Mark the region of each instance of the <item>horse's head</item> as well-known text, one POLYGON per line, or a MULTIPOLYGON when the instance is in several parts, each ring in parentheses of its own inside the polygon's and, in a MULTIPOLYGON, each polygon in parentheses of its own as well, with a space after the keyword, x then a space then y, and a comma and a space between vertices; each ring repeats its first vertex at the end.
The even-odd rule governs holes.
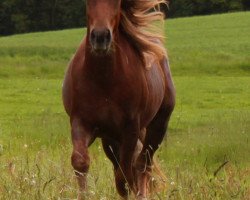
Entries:
POLYGON ((88 20, 87 24, 88 32, 88 38, 93 52, 99 54, 108 53, 111 48, 112 42, 114 38, 114 34, 117 29, 119 21, 120 15, 121 0, 87 0, 87 16, 88 20))

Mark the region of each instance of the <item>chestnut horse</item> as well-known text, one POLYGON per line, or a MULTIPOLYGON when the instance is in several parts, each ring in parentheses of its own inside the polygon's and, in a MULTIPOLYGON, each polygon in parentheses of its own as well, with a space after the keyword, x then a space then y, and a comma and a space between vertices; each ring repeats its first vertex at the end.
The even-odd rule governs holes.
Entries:
POLYGON ((70 63, 65 78, 63 86, 63 100, 66 111, 70 118, 73 149, 71 160, 75 171, 80 189, 79 196, 86 191, 86 174, 89 168, 90 160, 88 152, 88 148, 97 137, 101 138, 103 148, 107 156, 111 161, 114 167, 115 180, 118 193, 126 199, 130 191, 134 193, 137 199, 146 199, 148 195, 148 183, 153 164, 152 160, 155 152, 163 140, 175 102, 175 93, 165 49, 162 43, 162 36, 158 33, 152 33, 148 27, 155 20, 163 19, 162 13, 154 9, 164 1, 156 0, 87 0, 87 34, 70 63))

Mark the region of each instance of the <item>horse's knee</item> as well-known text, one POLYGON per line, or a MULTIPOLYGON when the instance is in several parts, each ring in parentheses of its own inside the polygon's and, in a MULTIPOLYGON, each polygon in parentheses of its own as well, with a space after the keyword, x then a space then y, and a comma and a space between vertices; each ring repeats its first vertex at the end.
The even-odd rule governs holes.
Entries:
POLYGON ((89 157, 87 153, 81 154, 79 152, 75 152, 75 150, 72 154, 71 159, 71 163, 73 167, 76 171, 77 172, 83 173, 87 173, 89 168, 90 161, 89 157))

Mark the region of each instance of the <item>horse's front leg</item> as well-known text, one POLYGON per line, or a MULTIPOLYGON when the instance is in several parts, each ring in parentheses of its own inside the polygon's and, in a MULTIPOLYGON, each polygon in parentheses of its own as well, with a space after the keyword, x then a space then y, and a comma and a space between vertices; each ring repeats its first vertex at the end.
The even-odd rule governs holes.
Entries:
POLYGON ((72 120, 71 118, 72 136, 73 150, 71 158, 71 162, 75 172, 79 186, 79 190, 78 199, 82 199, 82 196, 86 190, 87 185, 86 183, 86 179, 87 173, 89 168, 90 160, 88 153, 88 146, 93 142, 95 138, 93 134, 89 128, 85 125, 83 124, 79 118, 73 118, 72 120))
POLYGON ((139 126, 139 121, 140 120, 136 119, 135 120, 131 120, 127 121, 122 131, 122 138, 120 150, 120 165, 117 171, 116 172, 116 184, 119 194, 125 199, 127 198, 130 191, 136 192, 135 187, 135 183, 132 165, 133 163, 134 154, 140 131, 139 126))

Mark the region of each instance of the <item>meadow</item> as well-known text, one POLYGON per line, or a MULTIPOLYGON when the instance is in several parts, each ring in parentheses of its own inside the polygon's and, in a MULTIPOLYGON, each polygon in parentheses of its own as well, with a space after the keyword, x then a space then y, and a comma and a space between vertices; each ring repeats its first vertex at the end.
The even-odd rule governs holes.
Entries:
MULTIPOLYGON (((171 120, 168 135, 157 154, 158 159, 167 177, 165 189, 153 195, 152 199, 158 200, 175 199, 187 200, 192 199, 250 199, 250 59, 250 12, 235 13, 198 17, 182 18, 167 20, 164 27, 166 34, 166 46, 168 50, 173 77, 177 93, 177 100, 176 107, 171 120)), ((77 186, 70 162, 71 147, 69 122, 62 105, 61 94, 62 83, 67 64, 77 48, 85 33, 85 29, 67 30, 25 34, 6 37, 0 37, 0 199, 76 199, 77 186)), ((107 200, 119 199, 115 189, 111 163, 104 155, 98 139, 90 149, 91 159, 91 165, 88 180, 89 190, 86 199, 107 200)))

